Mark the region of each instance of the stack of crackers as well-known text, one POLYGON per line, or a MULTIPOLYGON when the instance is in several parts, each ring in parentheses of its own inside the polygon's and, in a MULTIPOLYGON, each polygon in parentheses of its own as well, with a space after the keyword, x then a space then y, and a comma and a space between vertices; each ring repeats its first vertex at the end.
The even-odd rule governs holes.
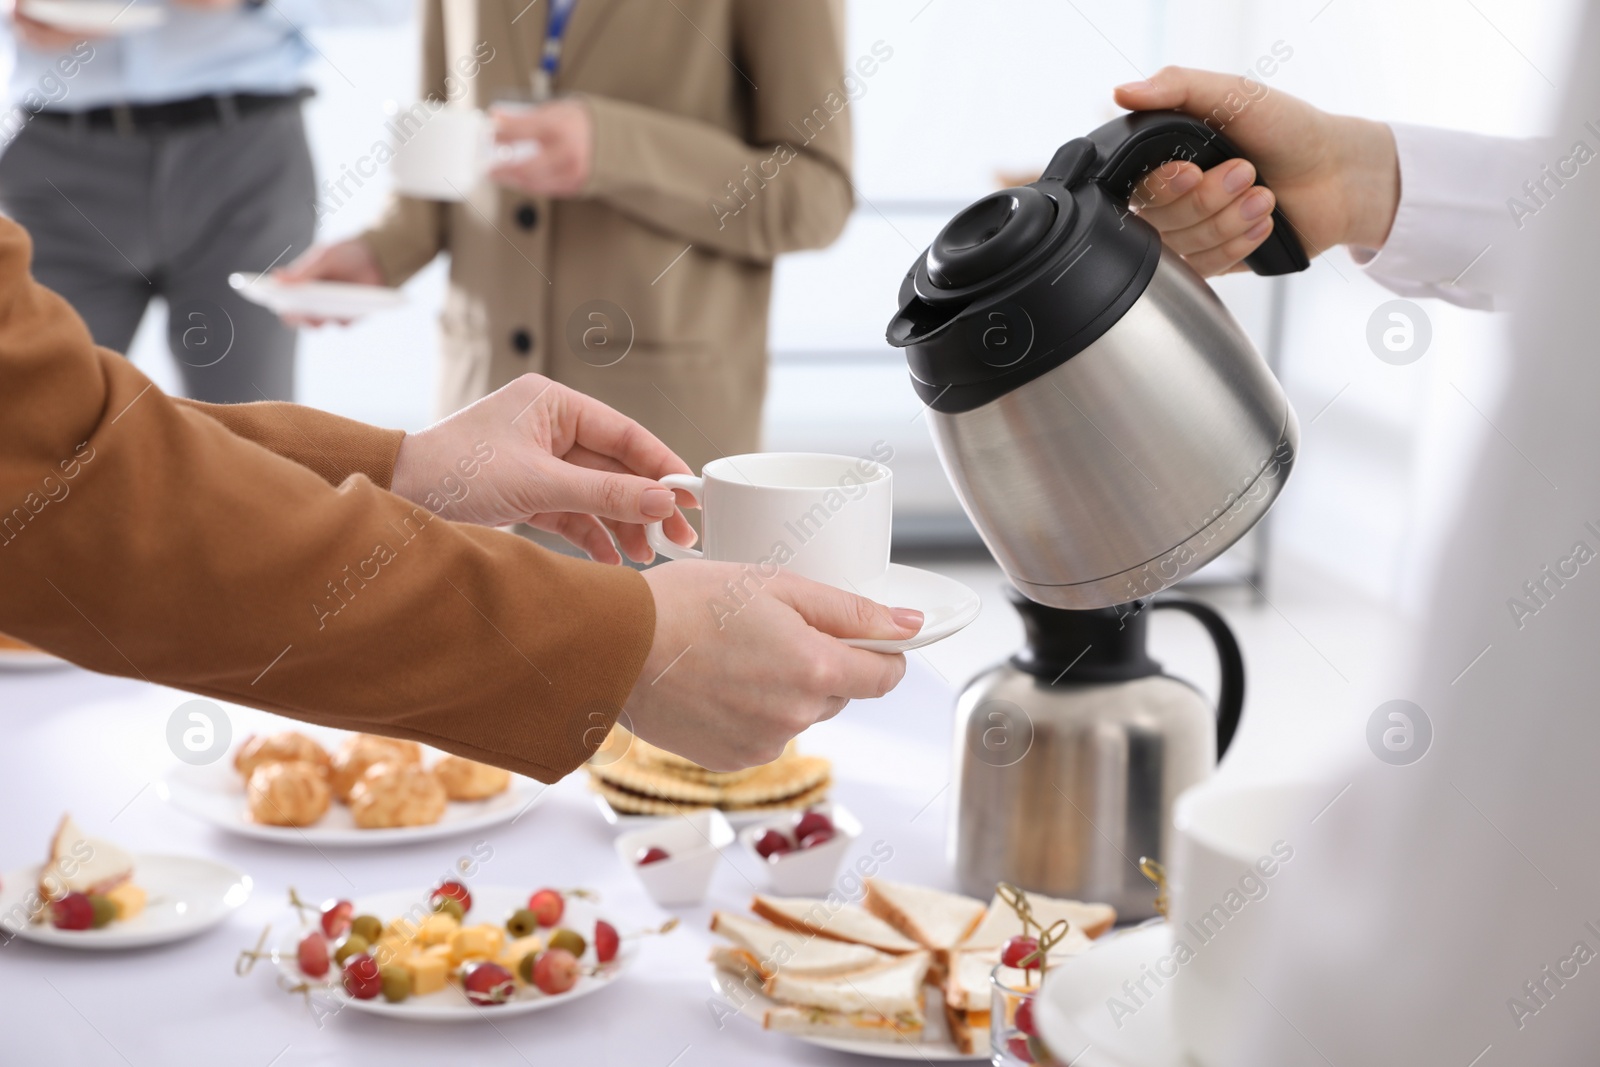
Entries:
POLYGON ((803 808, 824 800, 831 783, 831 763, 827 758, 799 754, 792 741, 777 761, 734 772, 713 772, 642 740, 618 725, 588 764, 591 788, 621 814, 672 815, 699 808, 717 808, 728 811, 769 812, 803 808))

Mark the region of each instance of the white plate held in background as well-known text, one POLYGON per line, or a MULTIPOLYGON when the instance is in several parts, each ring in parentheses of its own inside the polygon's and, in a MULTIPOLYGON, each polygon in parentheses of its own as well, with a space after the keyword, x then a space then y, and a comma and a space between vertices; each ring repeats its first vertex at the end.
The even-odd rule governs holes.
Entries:
POLYGON ((230 286, 248 300, 261 305, 278 314, 310 318, 349 321, 369 314, 403 306, 407 300, 401 290, 391 287, 317 281, 286 284, 266 274, 234 273, 228 276, 230 286))
POLYGON ((62 947, 89 950, 129 949, 167 943, 192 937, 222 922, 248 899, 253 885, 250 878, 230 866, 205 858, 135 853, 132 882, 146 891, 148 898, 145 909, 131 919, 88 930, 59 930, 47 922, 35 924, 26 919, 28 901, 36 889, 40 866, 6 872, 0 894, 0 927, 23 940, 62 947))

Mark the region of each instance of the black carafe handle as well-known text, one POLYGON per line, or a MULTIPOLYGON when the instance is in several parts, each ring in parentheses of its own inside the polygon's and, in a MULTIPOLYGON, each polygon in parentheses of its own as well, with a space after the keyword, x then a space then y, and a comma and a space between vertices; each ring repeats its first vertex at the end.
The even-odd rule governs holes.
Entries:
POLYGON ((1152 610, 1172 609, 1184 612, 1194 618, 1204 626, 1216 649, 1220 668, 1220 681, 1217 705, 1217 757, 1219 762, 1228 748, 1238 728, 1245 692, 1244 666, 1241 651, 1234 635, 1220 614, 1204 602, 1186 597, 1162 596, 1154 600, 1152 610))
MULTIPOLYGON (((1077 176, 1094 182, 1121 201, 1129 199, 1136 184, 1149 172, 1173 160, 1189 160, 1205 171, 1242 154, 1228 139, 1201 120, 1176 111, 1148 111, 1125 114, 1101 126, 1086 137, 1095 149, 1093 162, 1081 159, 1083 149, 1069 153, 1076 141, 1060 149, 1046 176, 1057 170, 1058 161, 1079 170, 1077 176)), ((1244 261, 1257 275, 1272 276, 1307 270, 1310 262, 1289 221, 1278 207, 1273 208, 1274 229, 1265 242, 1244 261)), ((1255 185, 1264 184, 1258 175, 1255 185)))

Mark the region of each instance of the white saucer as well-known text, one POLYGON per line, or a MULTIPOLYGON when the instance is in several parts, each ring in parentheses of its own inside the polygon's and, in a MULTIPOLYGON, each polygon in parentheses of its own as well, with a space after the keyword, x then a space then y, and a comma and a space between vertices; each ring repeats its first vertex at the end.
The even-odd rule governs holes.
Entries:
POLYGON ((903 640, 844 639, 844 643, 857 648, 880 652, 905 652, 937 642, 958 632, 978 617, 982 603, 977 593, 956 580, 928 570, 890 563, 884 577, 857 590, 859 594, 890 607, 908 607, 922 611, 925 617, 923 627, 914 638, 903 640))
POLYGON ((391 287, 319 281, 286 284, 267 274, 237 273, 229 274, 229 285, 245 298, 279 314, 345 321, 405 305, 406 299, 402 290, 391 287))
POLYGON ((1173 991, 1169 982, 1129 1015, 1113 1020, 1107 1003, 1113 998, 1129 1004, 1123 983, 1141 976, 1143 968, 1172 953, 1171 926, 1164 921, 1103 937, 1090 949, 1051 969, 1034 1009, 1041 1038, 1057 1059, 1074 1067, 1187 1067, 1190 1063, 1173 1032, 1171 1009, 1173 991))
POLYGON ((165 22, 168 13, 163 7, 150 4, 139 4, 131 0, 22 0, 21 11, 25 16, 62 30, 100 35, 120 35, 157 27, 165 22))
POLYGON ((75 949, 94 950, 128 949, 168 943, 195 936, 222 922, 249 898, 253 882, 248 876, 227 865, 200 857, 146 854, 134 854, 133 882, 149 894, 145 909, 134 918, 98 929, 71 931, 58 929, 48 923, 32 923, 25 916, 28 898, 36 888, 39 866, 5 873, 0 898, 0 927, 22 940, 75 949))

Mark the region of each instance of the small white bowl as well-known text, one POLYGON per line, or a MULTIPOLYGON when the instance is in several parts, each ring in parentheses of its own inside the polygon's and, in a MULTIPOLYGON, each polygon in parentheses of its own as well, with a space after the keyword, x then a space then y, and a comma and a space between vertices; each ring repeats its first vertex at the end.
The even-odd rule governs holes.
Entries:
POLYGON ((766 881, 775 893, 786 896, 807 896, 824 894, 831 889, 845 854, 862 832, 862 824, 846 809, 838 803, 821 803, 805 809, 773 816, 747 826, 738 833, 739 841, 765 875, 766 881), (781 854, 771 859, 763 857, 756 849, 756 842, 768 830, 775 829, 792 837, 795 824, 806 809, 828 815, 834 826, 835 836, 824 844, 781 854))
POLYGON ((723 848, 734 840, 734 831, 721 812, 714 809, 702 809, 621 834, 614 839, 615 849, 623 864, 633 870, 655 902, 663 907, 695 905, 704 899, 723 848), (668 859, 645 865, 637 864, 638 853, 652 846, 660 847, 668 853, 668 859))

